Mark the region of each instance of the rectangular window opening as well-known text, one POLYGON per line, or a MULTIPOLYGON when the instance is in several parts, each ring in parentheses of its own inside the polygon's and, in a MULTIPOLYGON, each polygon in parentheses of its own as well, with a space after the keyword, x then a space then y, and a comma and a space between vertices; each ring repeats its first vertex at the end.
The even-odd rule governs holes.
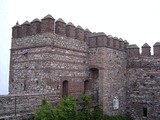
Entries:
POLYGON ((146 117, 147 117, 147 108, 143 108, 143 116, 146 117))

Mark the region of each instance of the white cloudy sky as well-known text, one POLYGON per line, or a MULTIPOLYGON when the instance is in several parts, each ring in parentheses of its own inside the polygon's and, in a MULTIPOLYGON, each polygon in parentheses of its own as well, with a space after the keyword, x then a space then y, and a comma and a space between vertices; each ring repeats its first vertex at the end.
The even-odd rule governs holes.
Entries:
POLYGON ((26 20, 32 21, 35 17, 40 19, 47 15, 47 14, 51 14, 55 19, 62 18, 66 23, 71 22, 76 26, 80 25, 84 28, 89 28, 93 32, 104 32, 108 35, 117 36, 115 37, 120 37, 127 40, 131 44, 135 43, 140 47, 147 42, 151 47, 156 41, 160 41, 160 0, 0 0, 0 94, 8 94, 9 65, 10 52, 11 38, 11 27, 14 26, 17 21, 21 24, 26 20))

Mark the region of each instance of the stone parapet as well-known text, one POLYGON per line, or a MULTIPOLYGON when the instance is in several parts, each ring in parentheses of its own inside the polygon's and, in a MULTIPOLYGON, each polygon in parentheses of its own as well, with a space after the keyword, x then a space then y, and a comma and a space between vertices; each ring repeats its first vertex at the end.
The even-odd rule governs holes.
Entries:
POLYGON ((63 37, 59 35, 51 33, 45 33, 41 34, 37 34, 33 36, 27 36, 23 38, 17 38, 13 39, 12 43, 12 47, 11 50, 20 49, 26 49, 40 47, 50 46, 51 47, 57 47, 59 48, 71 50, 83 52, 87 52, 88 47, 86 43, 86 42, 70 38, 65 36, 63 37))
POLYGON ((92 48, 101 47, 105 47, 115 49, 121 51, 126 51, 125 41, 124 41, 120 38, 119 40, 117 37, 113 37, 109 35, 108 37, 105 33, 101 32, 98 32, 100 33, 94 33, 89 36, 89 47, 92 48))
POLYGON ((38 18, 34 19, 31 23, 27 21, 26 20, 23 24, 19 25, 18 21, 15 26, 12 27, 12 37, 13 39, 20 38, 28 36, 36 35, 37 34, 50 33, 57 34, 61 36, 64 36, 83 41, 87 41, 90 33, 91 33, 88 29, 84 30, 83 29, 82 27, 78 25, 76 28, 70 21, 68 24, 65 23, 63 19, 59 18, 55 23, 55 19, 50 15, 48 15, 43 18, 44 19, 39 20, 38 18))
POLYGON ((127 46, 127 51, 128 57, 160 57, 160 43, 158 42, 156 42, 153 47, 153 55, 151 55, 151 47, 146 43, 141 47, 142 51, 140 54, 140 49, 136 44, 128 45, 127 46))

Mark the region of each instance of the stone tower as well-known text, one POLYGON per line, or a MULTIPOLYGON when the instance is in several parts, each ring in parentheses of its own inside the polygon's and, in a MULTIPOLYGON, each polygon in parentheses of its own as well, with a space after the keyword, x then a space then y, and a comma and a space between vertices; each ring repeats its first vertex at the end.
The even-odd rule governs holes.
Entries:
POLYGON ((86 92, 92 97, 94 105, 100 105, 103 109, 104 113, 110 115, 129 114, 137 120, 141 120, 142 118, 152 120, 159 120, 160 116, 160 91, 160 43, 157 42, 154 46, 154 55, 151 56, 150 47, 147 43, 142 46, 142 53, 139 53, 139 47, 136 45, 131 45, 126 41, 106 34, 101 32, 97 33, 93 33, 86 29, 85 30, 80 26, 76 26, 70 22, 67 24, 61 18, 55 21, 55 20, 50 14, 41 19, 35 19, 31 22, 27 21, 20 25, 17 23, 12 29, 12 41, 10 65, 10 69, 9 90, 10 94, 29 94, 42 93, 40 94, 52 93, 61 97, 68 95, 72 95, 78 98, 81 93, 86 92))
POLYGON ((75 27, 72 23, 67 24, 61 19, 59 19, 55 22, 54 18, 50 15, 48 15, 41 20, 35 19, 30 23, 26 22, 21 25, 17 25, 13 27, 13 33, 11 53, 10 82, 9 92, 12 94, 23 93, 48 93, 53 92, 57 94, 65 95, 70 94, 69 95, 82 93, 84 89, 84 85, 83 84, 85 80, 87 80, 88 73, 87 72, 88 68, 87 53, 88 48, 86 43, 84 39, 84 35, 85 31, 80 27, 75 27))
POLYGON ((99 72, 98 82, 99 88, 99 93, 100 103, 103 107, 103 111, 105 111, 108 115, 125 114, 126 98, 126 67, 127 63, 126 58, 126 43, 120 39, 111 36, 107 36, 103 33, 96 33, 98 34, 93 34, 90 36, 89 45, 89 66, 92 68, 96 68, 99 72), (114 102, 114 98, 117 98, 119 103, 120 103, 116 108, 112 107, 114 106, 113 100, 114 102))
POLYGON ((95 102, 100 104, 105 112, 110 115, 117 114, 125 114, 126 93, 125 95, 126 85, 126 45, 124 41, 120 39, 105 35, 104 33, 92 33, 87 29, 85 30, 80 26, 75 27, 71 22, 67 24, 61 19, 58 19, 55 23, 55 19, 50 15, 48 15, 41 20, 35 19, 30 23, 27 21, 21 25, 17 24, 13 27, 12 37, 11 60, 9 87, 10 94, 27 93, 53 93, 61 95, 59 96, 68 95, 72 95, 76 96, 80 95, 84 91, 91 95, 95 102), (113 105, 113 101, 115 97, 117 98, 120 103, 117 109, 114 111, 113 105))

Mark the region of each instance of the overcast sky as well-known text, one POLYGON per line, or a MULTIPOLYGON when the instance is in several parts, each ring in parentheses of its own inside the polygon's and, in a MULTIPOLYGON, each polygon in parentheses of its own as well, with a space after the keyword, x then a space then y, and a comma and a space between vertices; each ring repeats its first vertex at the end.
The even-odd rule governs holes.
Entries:
POLYGON ((79 25, 83 28, 89 28, 93 32, 104 32, 108 35, 110 35, 127 40, 131 44, 137 44, 140 48, 144 43, 148 43, 151 47, 156 42, 160 41, 160 0, 0 0, 0 94, 8 94, 9 65, 10 54, 11 38, 11 31, 12 26, 14 26, 17 21, 21 24, 27 20, 31 21, 35 18, 41 19, 48 14, 51 14, 55 19, 62 18, 66 23, 71 22, 76 26, 79 25))

